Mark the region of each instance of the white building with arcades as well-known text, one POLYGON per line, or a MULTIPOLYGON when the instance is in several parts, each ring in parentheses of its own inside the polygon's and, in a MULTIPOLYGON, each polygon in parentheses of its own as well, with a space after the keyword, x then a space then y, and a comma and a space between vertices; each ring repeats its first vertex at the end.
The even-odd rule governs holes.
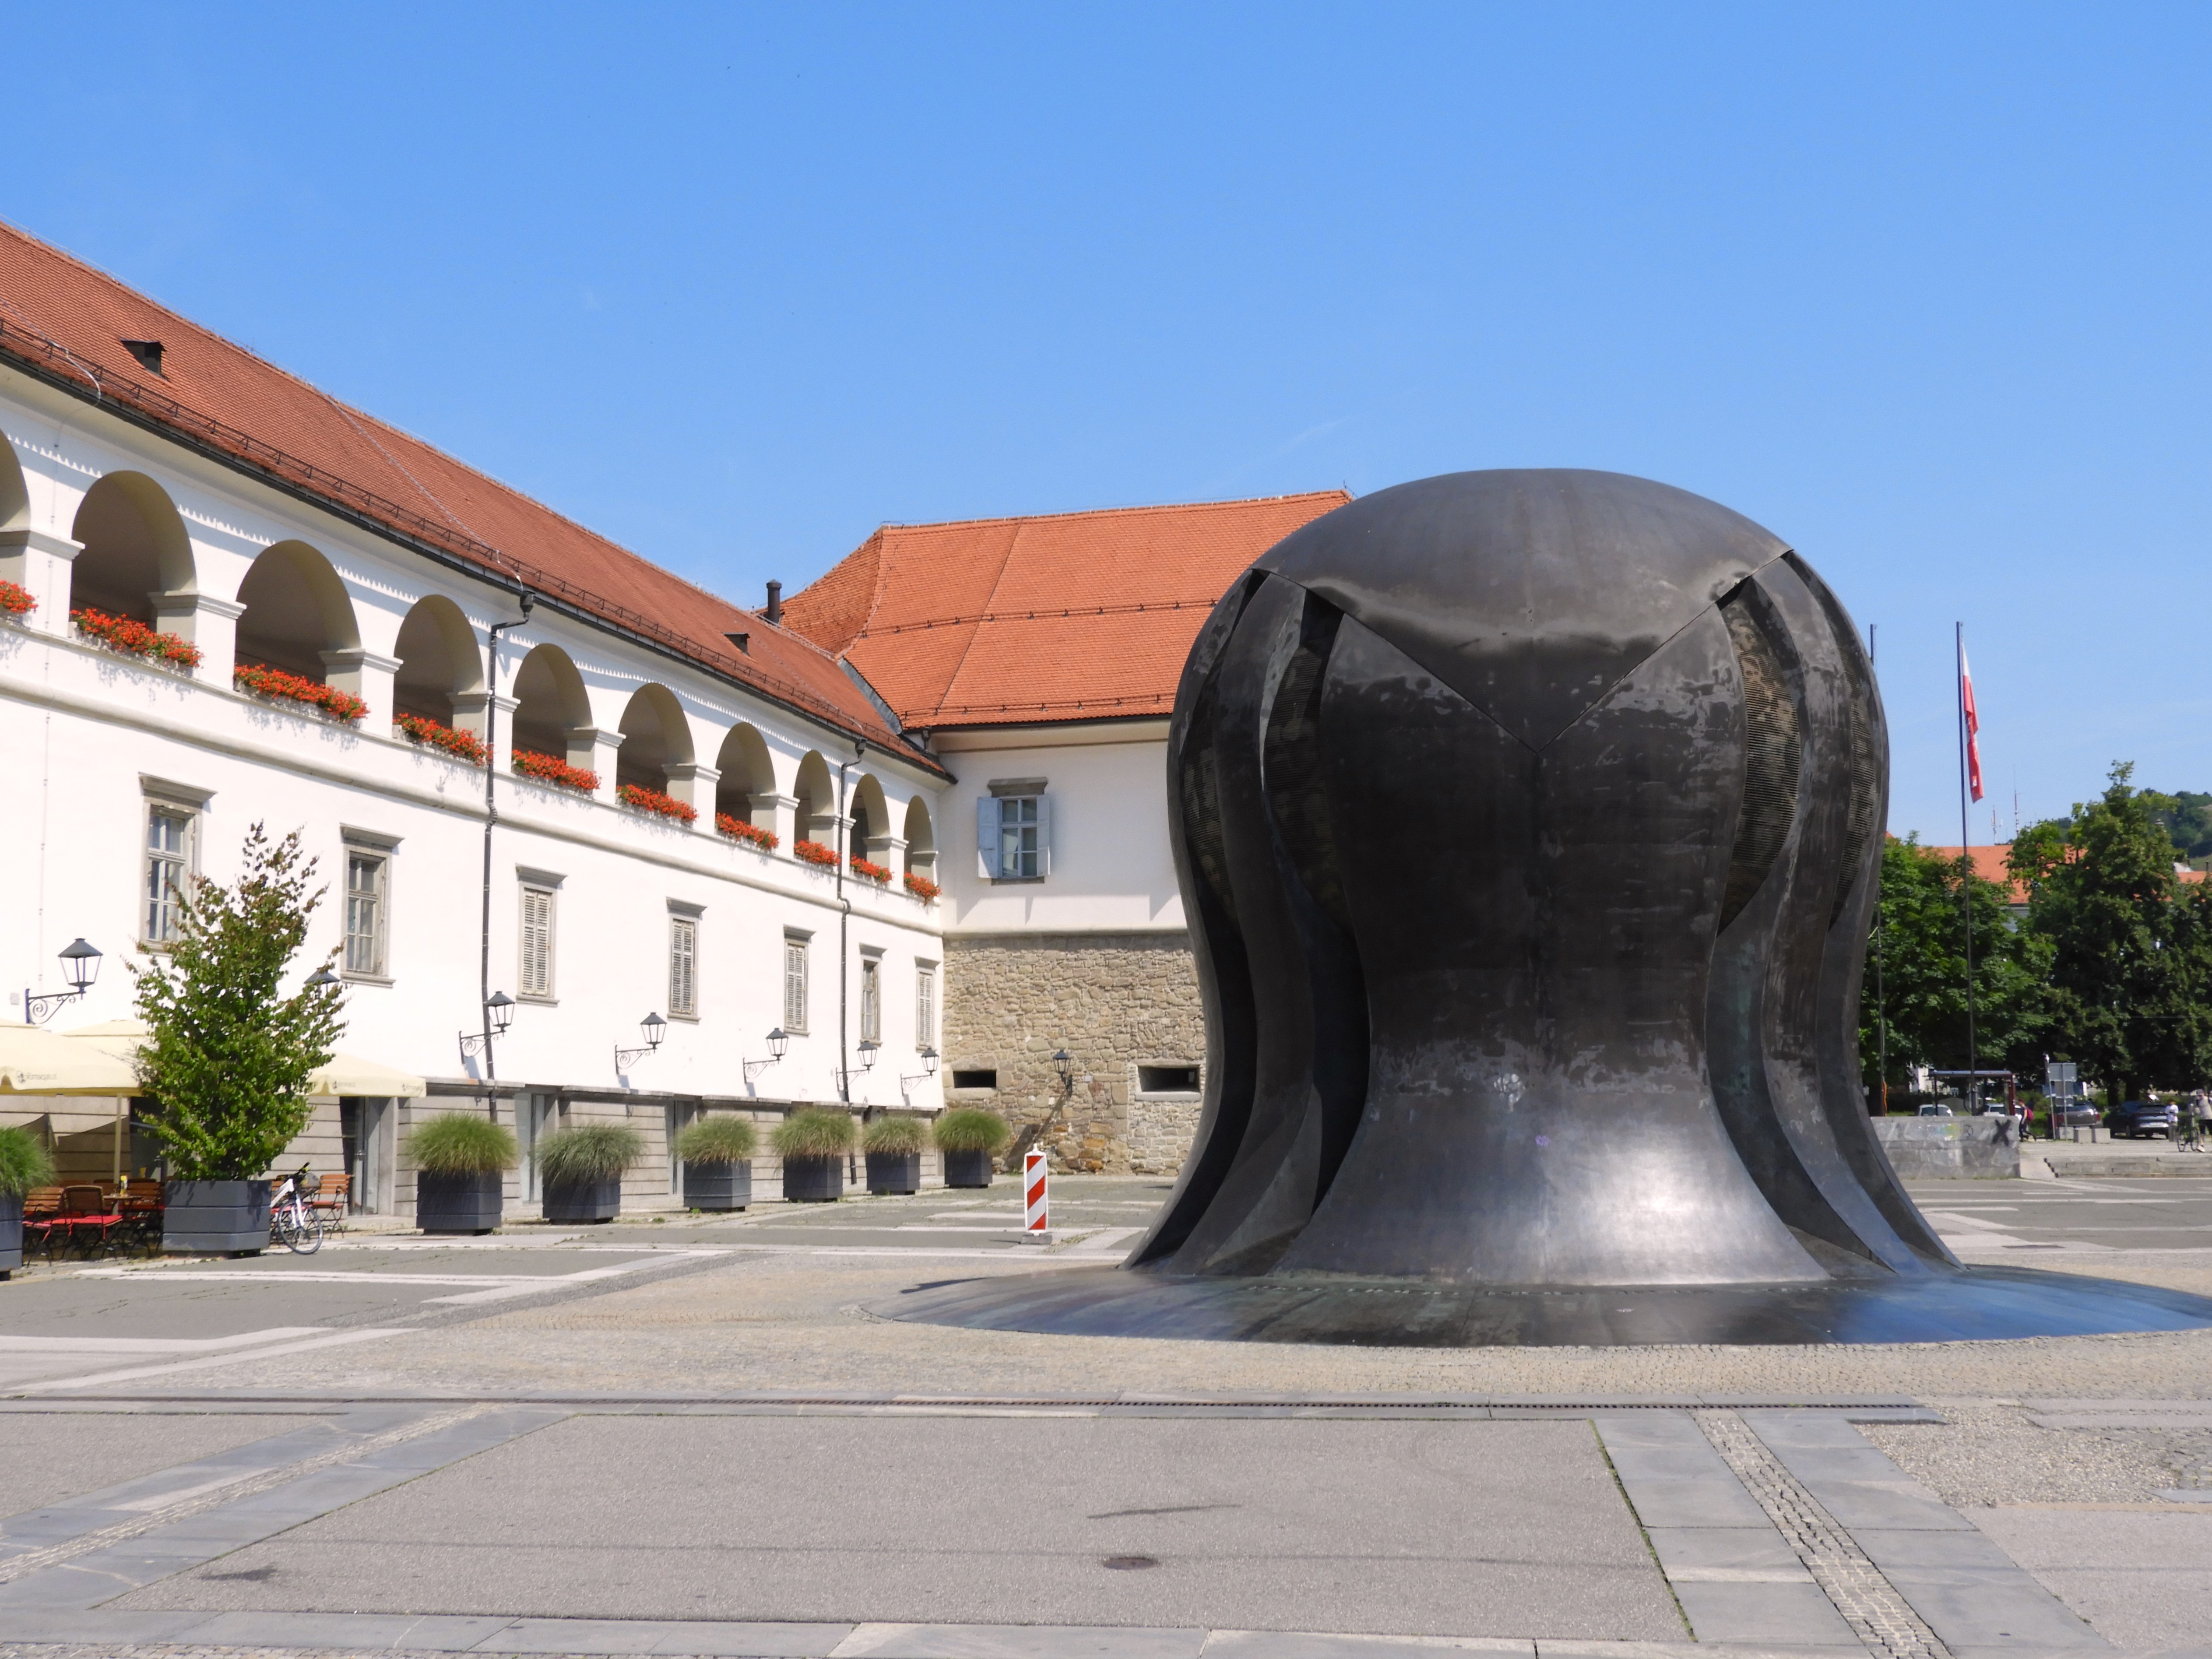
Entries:
MULTIPOLYGON (((301 833, 329 887, 300 971, 331 957, 346 985, 346 1052, 364 1089, 389 1074, 392 1093, 325 1096, 301 1149, 321 1168, 350 1168, 363 1206, 404 1214, 412 1205, 406 1131, 425 1112, 490 1109, 530 1140, 556 1121, 614 1115, 644 1129, 653 1152, 625 1182, 628 1206, 676 1203, 666 1138, 696 1112, 744 1109, 770 1120, 797 1102, 933 1111, 942 1103, 932 1060, 944 953, 935 889, 941 801, 951 775, 830 653, 763 615, 721 601, 27 237, 0 228, 0 763, 13 783, 0 817, 0 864, 11 872, 0 936, 1 1019, 24 1020, 27 999, 63 989, 60 951, 81 937, 103 952, 93 988, 46 1020, 62 1033, 131 1018, 133 962, 164 948, 179 886, 231 875, 249 825, 301 833), (481 1053, 487 988, 512 1024, 481 1053)), ((0 1094, 0 1121, 40 1122, 74 1176, 143 1170, 149 1148, 116 1124, 116 1101, 0 1094)), ((533 1196, 526 1163, 510 1196, 533 1196)))

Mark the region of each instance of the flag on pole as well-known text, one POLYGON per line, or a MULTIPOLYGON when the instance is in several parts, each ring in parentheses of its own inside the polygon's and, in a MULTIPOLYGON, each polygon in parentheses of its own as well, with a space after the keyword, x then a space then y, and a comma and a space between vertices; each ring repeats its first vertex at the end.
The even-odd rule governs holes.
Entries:
POLYGON ((1966 656, 1961 640, 1960 653, 1960 698, 1966 737, 1966 752, 1968 780, 1972 799, 1977 803, 1984 799, 1984 792, 1978 743, 1978 719, 1966 656))

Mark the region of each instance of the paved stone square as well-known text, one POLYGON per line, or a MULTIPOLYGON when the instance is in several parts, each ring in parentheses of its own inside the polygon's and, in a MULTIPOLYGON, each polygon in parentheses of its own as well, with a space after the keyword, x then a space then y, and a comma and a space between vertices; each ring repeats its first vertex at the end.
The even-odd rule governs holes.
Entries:
MULTIPOLYGON (((479 1241, 356 1233, 310 1258, 42 1267, 0 1293, 0 1654, 460 1652, 1118 1656, 1430 1652, 1978 1655, 2149 1651, 2212 1645, 2212 1333, 1888 1346, 1402 1351, 1031 1336, 909 1325, 868 1311, 921 1285, 1118 1259, 1166 1191, 1158 1180, 1059 1180, 1052 1246, 1020 1241, 1012 1187, 586 1229, 522 1224, 479 1241)), ((1962 1256, 2212 1291, 2212 1180, 2161 1178, 1924 1183, 1916 1194, 1962 1256)))

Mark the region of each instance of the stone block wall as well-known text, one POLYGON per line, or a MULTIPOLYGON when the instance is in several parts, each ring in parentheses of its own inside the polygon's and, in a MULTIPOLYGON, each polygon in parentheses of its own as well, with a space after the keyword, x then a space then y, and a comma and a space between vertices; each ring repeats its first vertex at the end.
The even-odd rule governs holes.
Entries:
POLYGON ((1206 1038, 1197 980, 1187 933, 1154 934, 1050 933, 945 938, 945 1001, 939 1046, 949 1104, 986 1104, 1001 1112, 1016 1131, 1016 1149, 1036 1143, 1049 1152, 1052 1168, 1064 1172, 1172 1174, 1179 1171, 1196 1128, 1197 1097, 1141 1098, 1139 1065, 1203 1066, 1206 1038), (995 1070, 998 1087, 989 1095, 953 1091, 952 1073, 967 1070, 995 1070), (1073 1060, 1073 1089, 1065 1090, 1049 1056, 1064 1047, 1073 1060))

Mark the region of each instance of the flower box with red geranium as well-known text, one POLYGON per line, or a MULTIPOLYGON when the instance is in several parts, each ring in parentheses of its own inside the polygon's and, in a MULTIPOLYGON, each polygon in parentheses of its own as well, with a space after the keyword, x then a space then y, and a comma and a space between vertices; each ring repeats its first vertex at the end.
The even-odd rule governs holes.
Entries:
POLYGON ((36 609, 37 601, 27 589, 14 582, 0 579, 0 617, 17 617, 26 615, 36 609))
POLYGON ((834 848, 815 842, 801 839, 793 843, 793 856, 799 860, 818 866, 834 869, 839 860, 834 848))
POLYGON ((356 696, 271 666, 242 663, 234 668, 234 683, 240 690, 266 699, 295 702, 321 711, 343 724, 356 724, 368 713, 367 703, 356 696))
POLYGON ((773 851, 779 844, 779 838, 774 832, 762 829, 727 813, 717 813, 715 819, 716 830, 725 836, 762 851, 773 851))
POLYGON ((904 884, 908 891, 926 902, 933 902, 939 897, 942 890, 939 885, 926 877, 909 872, 903 878, 904 884))
POLYGON ((488 763, 489 751, 483 741, 471 733, 449 726, 427 717, 404 713, 394 716, 394 728, 417 746, 433 749, 473 765, 483 766, 488 763))
POLYGON ((189 669, 198 667, 204 657, 199 648, 179 635, 154 629, 143 623, 87 608, 71 611, 71 622, 79 633, 120 653, 139 657, 170 666, 189 669))
POLYGON ((696 821, 698 813, 693 807, 663 793, 632 784, 619 784, 617 792, 620 802, 634 810, 660 816, 688 824, 696 821))
POLYGON ((596 793, 600 785, 598 773, 574 767, 560 759, 534 751, 518 749, 512 750, 511 767, 516 774, 540 781, 572 789, 587 794, 596 793))
POLYGON ((854 854, 848 860, 850 869, 855 877, 879 884, 887 884, 892 873, 890 869, 854 854))

